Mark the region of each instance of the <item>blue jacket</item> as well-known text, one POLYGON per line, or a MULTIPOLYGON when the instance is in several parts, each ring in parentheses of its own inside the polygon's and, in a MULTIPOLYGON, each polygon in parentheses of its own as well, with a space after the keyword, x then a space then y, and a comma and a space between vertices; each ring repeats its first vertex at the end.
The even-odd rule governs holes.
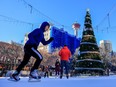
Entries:
POLYGON ((29 40, 27 41, 25 45, 31 45, 36 47, 37 49, 37 45, 38 46, 40 42, 44 45, 50 44, 49 43, 53 40, 50 39, 47 41, 46 42, 44 37, 45 27, 50 24, 47 23, 47 22, 43 22, 40 28, 35 29, 35 30, 28 34, 28 36, 29 40))

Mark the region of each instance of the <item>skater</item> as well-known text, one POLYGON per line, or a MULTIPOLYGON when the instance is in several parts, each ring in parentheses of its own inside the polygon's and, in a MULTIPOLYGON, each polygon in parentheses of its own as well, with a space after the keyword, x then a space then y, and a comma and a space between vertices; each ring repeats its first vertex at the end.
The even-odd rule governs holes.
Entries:
POLYGON ((55 74, 56 76, 59 75, 60 71, 60 63, 58 59, 57 58, 55 65, 55 74))
POLYGON ((39 51, 38 52, 37 48, 40 42, 44 45, 46 45, 53 41, 53 37, 52 37, 47 41, 45 41, 44 36, 44 32, 49 30, 50 26, 51 25, 47 22, 43 22, 40 27, 41 28, 38 28, 34 30, 30 33, 28 34, 28 38, 29 38, 24 47, 24 58, 20 65, 16 68, 15 72, 11 75, 11 78, 17 81, 20 80, 19 75, 20 72, 29 61, 29 60, 32 55, 35 59, 36 57, 36 60, 33 67, 32 67, 30 71, 29 78, 39 79, 40 77, 38 74, 37 70, 43 58, 39 51))
POLYGON ((71 53, 67 46, 65 44, 64 47, 59 51, 59 55, 61 59, 60 58, 61 62, 61 70, 60 77, 62 80, 63 72, 63 68, 65 67, 67 80, 69 78, 68 74, 69 64, 69 59, 71 55, 71 53))
POLYGON ((44 78, 47 77, 49 77, 49 66, 46 66, 45 69, 44 78))

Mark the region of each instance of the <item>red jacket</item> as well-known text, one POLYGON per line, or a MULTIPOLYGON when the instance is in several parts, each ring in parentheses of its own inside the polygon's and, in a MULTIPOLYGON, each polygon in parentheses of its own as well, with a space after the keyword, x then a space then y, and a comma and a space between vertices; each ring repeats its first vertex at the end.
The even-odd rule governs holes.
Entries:
POLYGON ((71 53, 67 46, 65 46, 59 51, 59 55, 61 58, 61 60, 65 60, 68 61, 71 55, 71 53))

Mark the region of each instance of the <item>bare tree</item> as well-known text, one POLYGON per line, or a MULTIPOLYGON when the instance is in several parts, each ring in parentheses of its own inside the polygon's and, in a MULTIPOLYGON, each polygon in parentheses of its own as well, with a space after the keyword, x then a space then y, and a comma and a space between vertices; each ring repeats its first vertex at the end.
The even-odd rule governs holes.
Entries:
POLYGON ((13 69, 14 63, 16 65, 17 64, 16 60, 17 62, 18 58, 22 58, 23 54, 23 52, 21 46, 18 46, 16 45, 3 42, 0 42, 0 60, 2 64, 2 65, 4 68, 3 69, 4 71, 3 72, 7 70, 13 69), (15 60, 15 61, 14 62, 14 60, 15 60))

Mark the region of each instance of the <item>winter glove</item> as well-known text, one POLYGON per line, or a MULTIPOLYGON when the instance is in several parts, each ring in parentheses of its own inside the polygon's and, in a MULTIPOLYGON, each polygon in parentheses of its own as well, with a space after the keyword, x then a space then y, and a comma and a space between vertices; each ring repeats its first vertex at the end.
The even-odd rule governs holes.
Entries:
POLYGON ((50 42, 54 40, 54 38, 52 36, 50 39, 50 42))

